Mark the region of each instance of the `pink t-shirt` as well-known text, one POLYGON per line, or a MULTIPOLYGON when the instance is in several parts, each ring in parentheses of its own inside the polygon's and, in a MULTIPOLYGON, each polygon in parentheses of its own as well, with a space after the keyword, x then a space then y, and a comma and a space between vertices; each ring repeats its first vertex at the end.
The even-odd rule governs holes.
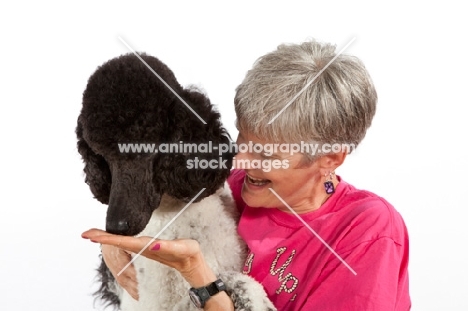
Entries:
POLYGON ((239 233, 249 247, 249 253, 244 266, 244 273, 250 275, 263 285, 270 299, 280 311, 329 310, 376 310, 380 311, 393 310, 409 310, 411 305, 408 284, 408 260, 409 246, 407 230, 400 214, 384 199, 370 192, 357 189, 341 180, 334 193, 319 210, 299 215, 357 274, 357 276, 345 265, 294 215, 272 208, 252 208, 244 204, 241 193, 245 172, 241 170, 233 170, 228 180, 236 203, 242 214, 238 229, 239 233))

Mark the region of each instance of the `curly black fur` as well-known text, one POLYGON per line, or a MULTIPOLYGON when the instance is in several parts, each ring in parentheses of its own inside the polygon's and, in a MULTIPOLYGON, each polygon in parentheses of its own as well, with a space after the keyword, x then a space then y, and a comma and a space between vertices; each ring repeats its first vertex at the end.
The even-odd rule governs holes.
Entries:
POLYGON ((103 260, 101 254, 101 263, 97 269, 98 275, 97 280, 100 284, 99 288, 93 295, 95 298, 95 300, 100 300, 104 302, 104 307, 113 307, 116 311, 120 304, 120 300, 115 291, 115 280, 113 276, 103 260))
MULTIPOLYGON (((221 125, 219 112, 215 111, 207 96, 196 90, 183 88, 177 81, 171 70, 157 58, 144 54, 139 54, 144 60, 207 124, 203 124, 135 55, 127 54, 113 59, 100 66, 90 78, 83 95, 83 104, 76 130, 78 140, 77 147, 84 161, 85 180, 96 199, 108 206, 106 221, 106 231, 114 233, 128 235, 136 235, 145 228, 153 212, 158 206, 162 195, 166 194, 185 201, 191 200, 203 188, 207 189, 196 199, 198 201, 212 194, 223 185, 230 172, 233 154, 229 153, 222 154, 222 160, 226 160, 227 168, 211 169, 187 169, 187 159, 219 159, 218 150, 208 153, 171 154, 167 153, 121 153, 118 147, 118 143, 153 143, 157 145, 163 143, 198 143, 229 144, 226 130, 221 125)), ((112 276, 103 263, 100 269, 102 285, 97 295, 111 304, 117 304, 115 297, 110 294, 108 284, 112 276)))

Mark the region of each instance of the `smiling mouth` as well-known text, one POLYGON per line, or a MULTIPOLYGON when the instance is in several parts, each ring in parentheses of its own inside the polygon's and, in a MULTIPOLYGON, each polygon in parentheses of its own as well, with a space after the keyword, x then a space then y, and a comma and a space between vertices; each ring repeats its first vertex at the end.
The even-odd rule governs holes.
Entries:
POLYGON ((263 186, 271 182, 270 180, 266 179, 260 179, 254 178, 246 174, 246 180, 249 184, 257 186, 263 186))

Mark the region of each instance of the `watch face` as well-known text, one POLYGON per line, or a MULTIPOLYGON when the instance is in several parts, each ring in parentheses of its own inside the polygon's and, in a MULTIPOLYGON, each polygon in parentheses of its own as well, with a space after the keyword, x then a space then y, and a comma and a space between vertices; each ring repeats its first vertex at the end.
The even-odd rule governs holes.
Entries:
POLYGON ((190 289, 189 294, 190 298, 193 303, 197 308, 201 308, 202 306, 201 307, 201 302, 197 294, 195 293, 191 290, 190 289))

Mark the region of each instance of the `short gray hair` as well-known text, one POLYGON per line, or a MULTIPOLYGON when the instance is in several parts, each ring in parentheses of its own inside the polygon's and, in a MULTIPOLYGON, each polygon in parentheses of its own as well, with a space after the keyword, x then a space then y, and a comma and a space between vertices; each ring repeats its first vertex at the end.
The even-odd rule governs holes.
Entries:
POLYGON ((376 109, 377 95, 371 79, 363 63, 354 56, 340 55, 301 93, 271 124, 267 124, 336 56, 334 45, 313 41, 309 41, 301 44, 282 44, 274 51, 259 58, 236 90, 235 107, 237 118, 237 127, 267 141, 286 143, 308 142, 353 144, 357 146, 362 140, 371 124, 376 109))

